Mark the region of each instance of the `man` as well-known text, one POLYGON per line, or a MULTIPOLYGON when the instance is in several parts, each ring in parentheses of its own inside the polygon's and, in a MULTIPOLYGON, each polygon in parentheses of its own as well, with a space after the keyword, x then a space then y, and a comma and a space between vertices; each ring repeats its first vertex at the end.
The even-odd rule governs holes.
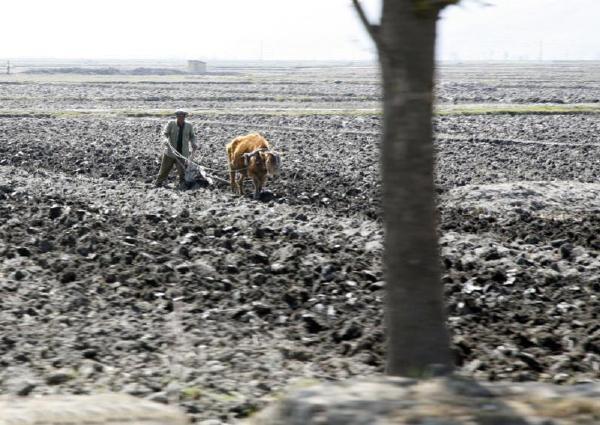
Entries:
POLYGON ((165 149, 162 158, 160 170, 157 178, 155 184, 158 187, 162 186, 165 180, 168 176, 174 164, 178 173, 180 188, 185 188, 185 163, 189 157, 194 155, 195 150, 197 149, 196 138, 192 125, 184 121, 188 113, 180 109, 175 112, 176 119, 169 122, 164 133, 168 141, 168 145, 165 149), (182 157, 186 158, 185 161, 182 157))

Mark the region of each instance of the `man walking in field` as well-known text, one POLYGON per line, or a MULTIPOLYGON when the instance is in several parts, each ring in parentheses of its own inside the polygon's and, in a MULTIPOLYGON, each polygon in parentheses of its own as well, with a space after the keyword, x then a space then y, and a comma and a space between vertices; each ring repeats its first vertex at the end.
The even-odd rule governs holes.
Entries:
POLYGON ((163 135, 167 138, 168 145, 165 149, 163 154, 159 173, 155 183, 156 187, 161 187, 172 169, 175 164, 178 174, 179 180, 179 188, 186 188, 185 179, 185 165, 186 159, 193 155, 197 147, 195 134, 192 125, 184 120, 188 112, 181 110, 175 112, 176 119, 169 122, 163 135))

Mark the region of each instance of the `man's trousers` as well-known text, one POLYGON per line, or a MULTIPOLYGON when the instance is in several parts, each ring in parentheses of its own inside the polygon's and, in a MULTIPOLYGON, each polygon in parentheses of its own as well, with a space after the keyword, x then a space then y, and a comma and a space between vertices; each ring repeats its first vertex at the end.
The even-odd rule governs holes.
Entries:
POLYGON ((179 178, 179 184, 185 183, 185 170, 183 164, 183 160, 179 160, 168 156, 163 153, 160 170, 158 176, 156 180, 156 185, 159 186, 164 182, 172 169, 175 164, 179 178))

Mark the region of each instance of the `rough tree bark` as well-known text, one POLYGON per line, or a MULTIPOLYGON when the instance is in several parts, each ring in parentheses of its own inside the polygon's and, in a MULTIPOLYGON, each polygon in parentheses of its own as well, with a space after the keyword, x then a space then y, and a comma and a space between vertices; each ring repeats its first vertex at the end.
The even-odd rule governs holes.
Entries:
POLYGON ((429 0, 384 0, 380 26, 375 26, 368 22, 358 0, 353 0, 353 4, 377 47, 383 82, 383 98, 384 116, 381 160, 383 184, 383 208, 385 231, 384 259, 387 287, 386 312, 387 343, 386 372, 391 375, 425 377, 432 373, 434 365, 438 371, 451 372, 453 363, 450 353, 448 333, 445 324, 443 290, 440 278, 437 228, 433 177, 434 155, 432 136, 432 119, 434 72, 434 49, 438 14, 443 5, 456 2, 429 0))

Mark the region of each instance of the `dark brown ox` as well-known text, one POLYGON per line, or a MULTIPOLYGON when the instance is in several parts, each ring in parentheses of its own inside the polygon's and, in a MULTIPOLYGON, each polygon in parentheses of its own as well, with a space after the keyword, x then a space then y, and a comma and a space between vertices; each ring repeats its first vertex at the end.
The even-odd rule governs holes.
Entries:
POLYGON ((252 178, 255 190, 254 197, 258 199, 268 176, 273 176, 278 173, 280 166, 280 158, 277 153, 270 151, 270 147, 268 141, 261 135, 257 133, 254 133, 243 136, 235 137, 226 147, 227 154, 230 172, 230 179, 231 187, 234 193, 244 194, 243 182, 246 177, 252 178), (236 182, 236 173, 238 174, 236 182))

